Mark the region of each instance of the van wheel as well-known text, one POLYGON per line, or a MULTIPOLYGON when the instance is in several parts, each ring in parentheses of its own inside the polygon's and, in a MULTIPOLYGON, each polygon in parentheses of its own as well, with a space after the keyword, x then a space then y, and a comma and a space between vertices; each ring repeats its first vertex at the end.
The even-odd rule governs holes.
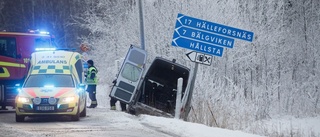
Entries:
POLYGON ((16 122, 24 122, 25 116, 20 116, 16 114, 15 119, 16 117, 16 122))
POLYGON ((80 113, 80 117, 85 117, 86 115, 86 101, 85 99, 84 107, 83 111, 80 113))
POLYGON ((129 109, 129 114, 136 115, 136 111, 134 109, 130 108, 129 109))
POLYGON ((72 116, 71 115, 71 120, 74 121, 79 121, 80 119, 80 111, 79 113, 80 109, 80 105, 78 102, 78 107, 76 115, 72 116))

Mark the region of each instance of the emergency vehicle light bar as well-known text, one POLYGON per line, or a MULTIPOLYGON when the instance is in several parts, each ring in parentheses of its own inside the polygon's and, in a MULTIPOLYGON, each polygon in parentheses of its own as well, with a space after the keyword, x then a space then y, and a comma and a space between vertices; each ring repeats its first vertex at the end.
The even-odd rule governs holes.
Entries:
POLYGON ((38 33, 43 34, 49 35, 49 32, 41 31, 38 33))
POLYGON ((41 31, 37 29, 38 30, 33 30, 29 29, 29 31, 28 29, 29 33, 42 34, 49 35, 50 33, 46 31, 41 31))
POLYGON ((53 51, 57 49, 55 48, 37 48, 34 50, 39 51, 53 51))

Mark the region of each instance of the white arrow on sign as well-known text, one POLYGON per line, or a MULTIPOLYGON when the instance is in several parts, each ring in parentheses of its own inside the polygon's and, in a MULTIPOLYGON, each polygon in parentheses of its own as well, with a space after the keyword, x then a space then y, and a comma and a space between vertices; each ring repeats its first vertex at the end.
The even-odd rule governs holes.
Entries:
POLYGON ((193 62, 197 62, 201 64, 208 65, 210 66, 212 61, 212 55, 209 55, 205 54, 192 51, 186 54, 189 59, 193 62))

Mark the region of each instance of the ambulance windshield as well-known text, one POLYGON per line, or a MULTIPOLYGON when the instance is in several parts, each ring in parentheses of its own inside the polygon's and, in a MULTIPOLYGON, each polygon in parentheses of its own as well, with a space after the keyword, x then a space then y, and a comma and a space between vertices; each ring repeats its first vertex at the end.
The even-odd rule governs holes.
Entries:
POLYGON ((24 87, 46 87, 48 85, 52 85, 49 87, 74 87, 74 83, 71 75, 52 74, 51 74, 40 74, 36 75, 30 75, 26 81, 24 87))

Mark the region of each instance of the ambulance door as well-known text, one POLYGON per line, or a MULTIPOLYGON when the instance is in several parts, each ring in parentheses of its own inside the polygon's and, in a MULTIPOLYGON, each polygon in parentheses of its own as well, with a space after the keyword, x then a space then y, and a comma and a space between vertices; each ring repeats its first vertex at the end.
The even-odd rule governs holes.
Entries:
POLYGON ((112 88, 110 96, 115 98, 125 103, 129 104, 133 98, 133 97, 136 93, 136 91, 143 73, 144 72, 147 54, 146 51, 131 45, 125 59, 124 60, 117 77, 116 82, 112 88))

